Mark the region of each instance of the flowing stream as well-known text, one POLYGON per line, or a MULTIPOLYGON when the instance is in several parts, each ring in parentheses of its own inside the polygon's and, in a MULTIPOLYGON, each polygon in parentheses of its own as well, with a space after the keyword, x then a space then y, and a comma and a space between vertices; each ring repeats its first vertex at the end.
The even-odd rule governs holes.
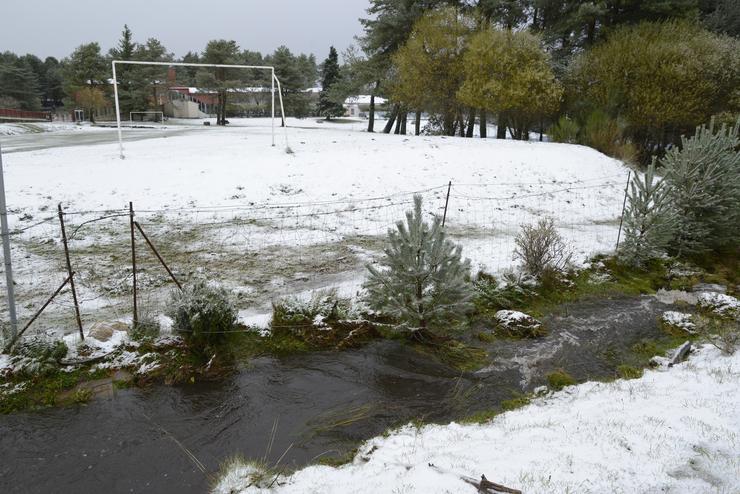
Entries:
POLYGON ((545 374, 562 368, 579 380, 613 377, 616 367, 633 344, 644 338, 660 338, 657 317, 669 307, 649 296, 578 302, 562 307, 558 314, 545 320, 550 334, 537 340, 498 340, 485 345, 491 354, 491 365, 475 373, 459 373, 396 341, 376 341, 360 349, 337 352, 319 352, 278 359, 265 357, 254 359, 241 370, 223 381, 170 387, 161 385, 146 389, 118 389, 111 398, 96 399, 84 406, 0 416, 0 493, 206 493, 222 461, 234 455, 267 460, 273 466, 281 457, 280 466, 290 470, 325 457, 345 456, 360 442, 417 417, 427 422, 448 422, 481 410, 494 408, 517 393, 528 392, 545 382, 545 374))

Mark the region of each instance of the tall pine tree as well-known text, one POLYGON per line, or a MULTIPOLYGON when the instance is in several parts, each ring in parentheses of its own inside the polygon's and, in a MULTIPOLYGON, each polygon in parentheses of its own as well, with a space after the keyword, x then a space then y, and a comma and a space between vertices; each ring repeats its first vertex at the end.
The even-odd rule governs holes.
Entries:
POLYGON ((319 97, 319 115, 325 117, 327 121, 334 117, 338 117, 344 115, 344 108, 341 102, 334 101, 330 96, 330 92, 339 79, 340 75, 337 50, 331 45, 329 54, 323 65, 323 69, 322 90, 319 97))

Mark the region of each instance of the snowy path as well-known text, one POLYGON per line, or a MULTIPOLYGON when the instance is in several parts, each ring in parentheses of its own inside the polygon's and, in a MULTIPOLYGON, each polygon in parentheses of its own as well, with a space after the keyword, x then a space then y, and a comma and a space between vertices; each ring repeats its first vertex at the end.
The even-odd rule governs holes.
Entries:
POLYGON ((608 383, 585 383, 539 399, 524 408, 503 414, 483 425, 407 426, 387 437, 375 438, 364 444, 351 464, 337 468, 322 466, 308 467, 280 480, 272 489, 246 488, 249 468, 233 469, 215 489, 216 493, 250 493, 265 492, 288 493, 476 493, 475 488, 461 480, 461 476, 479 478, 482 473, 493 481, 530 493, 736 493, 740 480, 740 351, 730 357, 721 356, 716 348, 705 346, 686 362, 668 370, 647 371, 641 379, 608 383))

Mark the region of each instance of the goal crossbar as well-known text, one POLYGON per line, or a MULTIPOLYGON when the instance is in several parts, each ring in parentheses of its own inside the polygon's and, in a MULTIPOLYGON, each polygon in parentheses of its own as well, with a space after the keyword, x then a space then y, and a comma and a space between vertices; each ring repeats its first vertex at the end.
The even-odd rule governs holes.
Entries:
MULTIPOLYGON (((273 66, 242 65, 220 64, 189 63, 181 62, 155 62, 124 60, 112 60, 112 70, 116 116, 120 156, 121 160, 125 158, 122 140, 122 134, 116 65, 140 65, 193 67, 212 68, 245 69, 255 69, 270 70, 271 74, 271 130, 272 146, 275 146, 275 86, 277 81, 278 86, 281 86, 275 74, 275 70, 273 66)), ((284 123, 284 110, 282 100, 282 94, 280 94, 280 107, 284 123)))

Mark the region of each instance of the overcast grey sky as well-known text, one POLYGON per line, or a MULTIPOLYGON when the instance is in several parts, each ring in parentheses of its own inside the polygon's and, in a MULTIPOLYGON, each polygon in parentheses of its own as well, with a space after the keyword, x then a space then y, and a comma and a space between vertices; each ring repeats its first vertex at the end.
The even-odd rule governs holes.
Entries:
POLYGON ((368 0, 145 0, 0 0, 0 51, 10 50, 19 54, 32 53, 43 59, 47 56, 65 57, 83 42, 99 41, 104 52, 116 44, 125 23, 133 30, 135 40, 143 42, 150 37, 157 37, 175 56, 183 56, 188 50, 201 51, 209 39, 235 39, 242 48, 268 53, 283 44, 296 53, 315 53, 319 62, 325 58, 332 43, 341 52, 353 42, 353 37, 361 33, 360 17, 365 17, 368 0))

